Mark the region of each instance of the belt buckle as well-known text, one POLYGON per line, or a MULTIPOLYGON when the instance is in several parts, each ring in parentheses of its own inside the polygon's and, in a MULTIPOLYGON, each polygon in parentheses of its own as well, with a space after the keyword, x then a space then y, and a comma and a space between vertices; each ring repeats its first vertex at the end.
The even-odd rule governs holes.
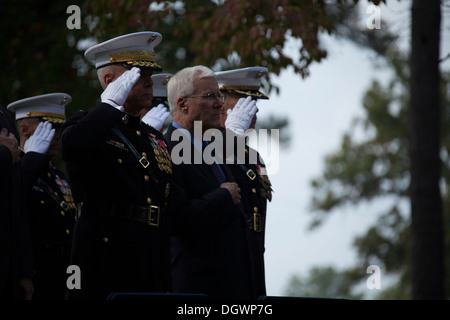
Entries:
POLYGON ((246 173, 246 175, 251 179, 249 180, 254 180, 256 177, 256 175, 252 169, 249 169, 246 173))
POLYGON ((148 213, 147 224, 153 226, 157 227, 159 226, 160 208, 159 206, 150 205, 148 209, 148 213))
POLYGON ((149 165, 150 164, 148 160, 144 157, 142 157, 139 161, 144 168, 147 168, 149 165))
POLYGON ((253 216, 253 230, 256 232, 261 232, 262 230, 262 217, 260 213, 255 212, 253 216))

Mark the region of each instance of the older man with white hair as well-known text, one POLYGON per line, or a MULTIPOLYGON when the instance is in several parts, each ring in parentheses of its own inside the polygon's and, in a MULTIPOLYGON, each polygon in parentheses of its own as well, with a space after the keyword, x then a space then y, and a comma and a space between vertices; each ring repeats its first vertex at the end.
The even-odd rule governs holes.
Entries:
MULTIPOLYGON (((250 299, 255 298, 251 277, 252 269, 245 231, 247 223, 241 207, 241 195, 239 185, 236 183, 229 167, 217 159, 218 154, 212 154, 212 163, 203 159, 199 164, 196 160, 204 155, 208 142, 203 140, 203 134, 212 129, 218 129, 220 125, 220 112, 223 101, 214 72, 205 66, 195 66, 178 71, 168 82, 168 100, 173 118, 172 123, 165 134, 174 161, 173 170, 173 178, 179 192, 170 205, 173 222, 173 232, 171 244, 172 278, 174 292, 207 294, 211 299, 250 299), (183 143, 187 139, 188 147, 178 148, 179 143, 183 143), (179 155, 186 161, 180 163, 176 161, 179 155)), ((248 110, 247 118, 251 119, 256 111, 254 103, 248 100, 243 109, 248 110)), ((215 139, 222 138, 220 133, 215 139)))

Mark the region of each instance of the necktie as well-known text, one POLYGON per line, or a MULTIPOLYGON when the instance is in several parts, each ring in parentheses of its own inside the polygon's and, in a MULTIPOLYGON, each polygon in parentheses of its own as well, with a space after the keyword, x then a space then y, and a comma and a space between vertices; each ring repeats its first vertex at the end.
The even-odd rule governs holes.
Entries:
MULTIPOLYGON (((220 184, 226 182, 226 177, 223 171, 218 164, 215 161, 210 165, 213 172, 220 184)), ((208 144, 208 142, 207 141, 203 141, 203 151, 208 144)))

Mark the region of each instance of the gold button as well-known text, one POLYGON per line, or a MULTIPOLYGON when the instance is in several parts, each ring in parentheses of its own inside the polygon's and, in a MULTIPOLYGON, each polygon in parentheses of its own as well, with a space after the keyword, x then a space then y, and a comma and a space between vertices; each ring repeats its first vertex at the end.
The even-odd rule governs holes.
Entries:
POLYGON ((51 177, 51 173, 47 173, 47 175, 50 179, 51 177))
POLYGON ((61 211, 61 215, 64 217, 65 216, 65 212, 63 211, 61 211))
POLYGON ((125 124, 128 124, 129 120, 127 115, 126 115, 122 118, 122 122, 125 124))
POLYGON ((252 189, 253 194, 256 194, 256 190, 257 189, 253 188, 252 189))
POLYGON ((119 164, 123 164, 121 163, 123 162, 122 159, 118 158, 120 159, 117 159, 117 161, 119 164))
POLYGON ((45 204, 45 201, 43 200, 40 201, 41 204, 45 204))
POLYGON ((147 158, 147 155, 144 151, 142 154, 142 157, 147 158))
POLYGON ((144 175, 144 179, 145 181, 149 181, 149 176, 148 175, 144 175))
POLYGON ((69 235, 70 234, 70 230, 68 229, 66 229, 66 234, 69 235))
POLYGON ((254 207, 254 212, 257 213, 258 211, 258 207, 254 207))
POLYGON ((104 237, 102 240, 102 242, 106 243, 110 240, 106 237, 104 237))
POLYGON ((151 198, 147 198, 147 203, 149 204, 153 203, 152 202, 151 198))
POLYGON ((136 130, 136 134, 139 136, 141 136, 141 131, 140 130, 136 130))

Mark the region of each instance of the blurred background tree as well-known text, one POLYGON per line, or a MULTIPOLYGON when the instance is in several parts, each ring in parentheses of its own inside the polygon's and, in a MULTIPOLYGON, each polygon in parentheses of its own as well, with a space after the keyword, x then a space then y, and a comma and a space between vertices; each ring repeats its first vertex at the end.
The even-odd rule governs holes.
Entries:
MULTIPOLYGON (((411 203, 416 198, 411 192, 411 161, 418 157, 411 154, 411 143, 415 138, 411 136, 411 99, 418 99, 411 95, 411 61, 408 53, 399 52, 394 46, 387 46, 383 56, 385 67, 391 70, 393 75, 389 83, 382 84, 375 80, 367 91, 362 102, 365 116, 354 120, 350 129, 343 136, 340 149, 328 155, 325 160, 325 168, 321 176, 310 182, 314 195, 311 200, 311 208, 312 212, 311 229, 318 228, 330 214, 338 212, 340 208, 347 206, 355 208, 360 204, 381 199, 390 203, 385 212, 381 212, 377 223, 367 230, 366 234, 355 239, 354 244, 359 258, 355 265, 337 273, 347 278, 344 283, 348 286, 339 293, 338 297, 347 297, 352 288, 357 288, 368 276, 365 272, 367 266, 374 264, 380 266, 385 277, 390 277, 389 286, 374 297, 382 299, 439 299, 450 296, 449 280, 437 271, 446 266, 444 273, 449 274, 450 268, 448 255, 450 226, 449 221, 449 160, 450 134, 449 130, 450 90, 450 74, 447 70, 440 73, 440 84, 432 83, 422 83, 422 87, 430 86, 438 88, 439 99, 431 100, 440 102, 428 106, 423 112, 433 113, 438 122, 428 126, 432 133, 423 139, 423 143, 430 144, 437 139, 434 135, 438 134, 439 148, 434 152, 421 152, 433 156, 440 162, 432 168, 428 165, 421 165, 423 178, 427 179, 427 174, 437 169, 439 174, 438 196, 442 198, 442 210, 420 210, 416 215, 433 218, 432 230, 428 221, 420 220, 418 228, 424 227, 435 232, 434 244, 427 244, 426 238, 431 238, 422 231, 411 233, 411 203), (413 268, 427 270, 421 274, 413 273, 413 268), (425 258, 423 255, 425 250, 434 255, 425 258), (422 248, 418 250, 413 241, 420 244, 422 248), (422 259, 412 260, 414 254, 422 259)), ((437 203, 435 196, 430 193, 431 187, 427 187, 427 192, 421 191, 435 207, 437 203)), ((417 131, 425 132, 424 124, 416 118, 419 124, 412 128, 417 131)), ((309 283, 311 279, 291 282, 286 292, 291 292, 294 283, 309 283)), ((445 57, 439 61, 436 59, 428 64, 439 64, 445 57)), ((415 88, 425 94, 429 89, 415 88)), ((377 52, 385 46, 377 46, 373 49, 377 52)), ((368 42, 358 42, 364 45, 368 42)))
MULTIPOLYGON (((159 31, 163 36, 163 42, 155 49, 158 60, 166 72, 174 73, 184 67, 201 64, 212 67, 215 71, 259 65, 269 68, 269 73, 263 80, 262 85, 266 93, 279 93, 280 89, 272 85, 272 78, 284 69, 291 68, 301 77, 307 77, 311 63, 320 63, 326 56, 326 51, 321 46, 319 39, 321 34, 333 34, 344 27, 347 14, 357 1, 338 0, 334 1, 314 0, 299 1, 293 0, 261 1, 241 0, 174 0, 160 1, 138 0, 89 0, 83 1, 53 0, 0 2, 2 52, 3 70, 0 76, 0 103, 5 106, 13 101, 27 97, 57 91, 69 93, 74 99, 67 109, 67 115, 78 109, 89 110, 99 102, 100 89, 93 65, 84 59, 84 52, 89 46, 123 34, 147 30, 159 31), (71 14, 66 12, 68 5, 78 5, 81 10, 81 29, 69 29, 65 23, 71 14), (300 39, 296 57, 292 57, 285 47, 289 38, 300 39)), ((288 128, 289 120, 282 115, 274 115, 266 119, 260 119, 259 127, 272 128, 288 128)), ((289 142, 289 134, 281 136, 281 143, 289 142)))
POLYGON ((40 1, 20 0, 12 2, 1 1, 0 6, 0 12, 2 12, 0 40, 2 44, 1 59, 4 63, 0 75, 0 103, 4 106, 16 100, 32 96, 53 92, 65 92, 70 94, 74 100, 68 111, 84 108, 93 104, 98 95, 98 88, 91 86, 95 79, 90 74, 78 69, 76 63, 80 56, 80 52, 77 47, 77 40, 83 31, 69 30, 66 25, 66 21, 69 15, 65 13, 68 6, 77 1, 54 1, 46 0, 40 1))
POLYGON ((355 293, 352 289, 352 285, 353 283, 351 275, 338 271, 333 266, 327 266, 325 267, 315 267, 309 270, 309 274, 304 278, 297 275, 291 276, 290 280, 285 292, 286 296, 294 297, 317 298, 346 299, 361 299, 363 295, 359 293, 355 293))
MULTIPOLYGON (((411 235, 410 228, 411 220, 408 191, 410 182, 408 147, 409 149, 407 114, 409 98, 409 70, 407 56, 398 52, 392 52, 386 59, 386 67, 393 71, 393 77, 389 83, 382 84, 375 80, 365 94, 362 104, 365 112, 365 118, 354 118, 353 125, 343 137, 340 149, 328 155, 325 160, 325 169, 321 176, 310 182, 315 194, 311 201, 311 229, 319 227, 326 219, 329 214, 337 213, 341 207, 352 206, 357 210, 358 205, 367 202, 382 199, 390 203, 385 212, 380 212, 380 216, 376 224, 368 229, 365 234, 354 239, 354 247, 359 257, 354 265, 345 270, 336 272, 344 275, 347 279, 346 283, 349 287, 343 288, 337 297, 346 298, 352 287, 356 287, 369 276, 365 272, 368 265, 379 265, 383 271, 383 276, 392 277, 390 286, 381 291, 376 298, 385 299, 413 299, 411 280, 411 235), (358 130, 364 131, 364 139, 359 140, 358 130)), ((443 200, 443 211, 445 236, 444 253, 450 250, 450 227, 448 217, 450 213, 450 125, 450 72, 442 72, 441 77, 441 146, 440 150, 441 160, 441 192, 443 200)), ((445 258, 446 274, 450 272, 449 254, 444 254, 445 258)), ((450 296, 450 282, 445 278, 446 297, 450 296)), ((286 292, 293 291, 291 282, 286 292)), ((311 279, 303 279, 304 284, 311 279)))

